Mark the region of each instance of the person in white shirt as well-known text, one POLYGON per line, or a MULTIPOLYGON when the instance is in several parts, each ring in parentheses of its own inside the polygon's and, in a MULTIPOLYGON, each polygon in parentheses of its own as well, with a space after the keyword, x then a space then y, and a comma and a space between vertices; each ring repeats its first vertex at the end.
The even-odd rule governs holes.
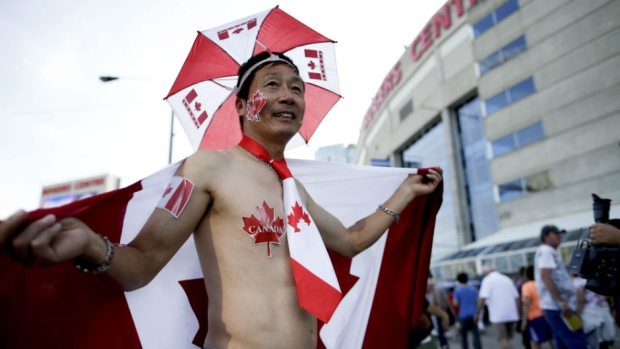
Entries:
POLYGON ((500 273, 495 270, 492 264, 484 264, 483 271, 485 276, 482 281, 478 298, 478 302, 474 319, 477 323, 480 314, 486 302, 489 314, 489 319, 493 326, 498 341, 504 349, 512 349, 510 341, 514 333, 515 324, 519 319, 519 294, 512 280, 507 276, 500 273))
POLYGON ((540 305, 551 328, 557 349, 569 348, 574 349, 587 349, 586 337, 582 327, 574 329, 569 328, 565 320, 577 316, 577 302, 576 290, 563 262, 555 251, 562 241, 562 233, 566 232, 553 225, 546 225, 541 230, 540 236, 542 243, 536 252, 534 259, 534 267, 535 279, 540 305))

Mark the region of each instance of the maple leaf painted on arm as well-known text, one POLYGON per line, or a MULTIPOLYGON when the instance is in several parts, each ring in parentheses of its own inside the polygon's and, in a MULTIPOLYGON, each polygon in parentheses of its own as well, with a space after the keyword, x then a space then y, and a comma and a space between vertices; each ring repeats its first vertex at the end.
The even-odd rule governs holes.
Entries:
POLYGON ((302 220, 308 225, 310 225, 311 221, 308 213, 304 212, 303 207, 297 202, 295 202, 295 206, 292 207, 292 212, 287 217, 288 221, 288 225, 294 228, 294 232, 296 233, 301 231, 298 226, 298 223, 302 220))

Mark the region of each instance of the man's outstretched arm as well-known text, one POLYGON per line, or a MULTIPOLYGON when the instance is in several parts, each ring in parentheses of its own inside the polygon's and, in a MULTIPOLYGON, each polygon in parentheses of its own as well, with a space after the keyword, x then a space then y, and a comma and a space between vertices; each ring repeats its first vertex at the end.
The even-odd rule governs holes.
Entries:
POLYGON ((352 257, 363 251, 376 242, 395 220, 398 214, 400 214, 415 197, 432 193, 442 180, 442 171, 439 167, 436 171, 431 169, 425 176, 414 174, 408 176, 387 201, 383 205, 386 210, 378 209, 372 214, 358 221, 349 228, 344 227, 338 219, 314 202, 306 192, 307 200, 307 207, 319 230, 327 248, 344 256, 352 257))
MULTIPOLYGON (((98 265, 109 257, 108 246, 102 236, 106 235, 105 231, 94 231, 80 220, 72 217, 58 221, 54 215, 48 215, 23 227, 29 214, 20 210, 0 223, 0 252, 8 254, 17 261, 30 266, 45 266, 76 259, 89 262, 93 265, 98 265)), ((155 209, 146 223, 134 240, 126 246, 113 246, 114 255, 107 272, 126 291, 137 289, 149 283, 166 264, 189 237, 204 214, 211 200, 206 190, 196 184, 185 208, 177 218, 164 209, 155 209)), ((186 163, 177 171, 177 175, 192 177, 197 175, 186 163)))

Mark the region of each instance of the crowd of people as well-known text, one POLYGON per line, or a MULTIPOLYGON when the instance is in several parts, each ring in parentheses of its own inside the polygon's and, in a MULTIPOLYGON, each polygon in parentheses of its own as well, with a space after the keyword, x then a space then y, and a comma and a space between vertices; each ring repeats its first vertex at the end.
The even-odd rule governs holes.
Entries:
MULTIPOLYGON (((479 284, 476 276, 461 272, 456 276, 457 286, 443 286, 432 278, 428 280, 427 300, 437 308, 434 325, 437 344, 432 345, 442 349, 450 347, 446 334, 461 338, 454 340, 464 349, 468 349, 471 345, 475 349, 482 349, 481 333, 490 325, 498 344, 492 347, 513 348, 515 332, 520 334, 522 347, 528 349, 550 348, 605 349, 617 347, 617 329, 620 324, 618 301, 619 296, 606 296, 598 294, 586 288, 586 280, 576 275, 569 274, 565 265, 556 251, 560 244, 565 231, 553 225, 546 225, 540 230, 541 243, 534 256, 533 264, 521 267, 517 275, 512 278, 499 272, 489 263, 483 265, 483 274, 479 284), (450 315, 454 315, 455 321, 446 322, 450 315)), ((620 230, 612 225, 597 223, 592 225, 590 243, 620 246, 620 230)))

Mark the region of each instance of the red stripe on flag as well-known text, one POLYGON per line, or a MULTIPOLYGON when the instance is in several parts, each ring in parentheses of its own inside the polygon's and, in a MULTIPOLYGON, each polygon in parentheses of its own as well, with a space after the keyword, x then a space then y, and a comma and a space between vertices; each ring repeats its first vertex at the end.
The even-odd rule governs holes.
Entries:
POLYGON ((429 269, 436 215, 442 203, 443 184, 440 184, 438 188, 431 194, 415 198, 400 215, 400 222, 392 224, 389 229, 380 272, 375 292, 373 304, 367 326, 364 341, 363 348, 375 348, 379 347, 400 348, 406 347, 409 333, 419 320, 423 311, 427 280, 429 269), (389 338, 384 337, 387 330, 392 334, 389 338))
POLYGON ((199 126, 200 124, 201 126, 208 117, 208 113, 207 115, 206 111, 204 111, 199 115, 198 120, 199 126))
POLYGON ((190 104, 191 104, 193 100, 197 97, 197 92, 193 89, 186 95, 185 99, 189 105, 190 104))
POLYGON ((342 298, 341 292, 336 289, 313 273, 291 257, 292 268, 296 282, 300 306, 309 312, 322 322, 328 322, 342 298))
POLYGON ((228 30, 224 30, 217 33, 218 37, 220 40, 224 40, 229 38, 229 35, 228 30))
MULTIPOLYGON (((88 348, 96 349, 113 348, 138 349, 142 348, 124 292, 105 274, 95 276, 78 271, 69 261, 45 268, 29 268, 15 262, 6 255, 0 254, 0 274, 2 278, 0 285, 0 348, 65 348, 69 349, 88 348)), ((70 216, 74 216, 83 221, 95 231, 105 233, 112 242, 119 242, 127 203, 132 197, 134 192, 141 190, 141 183, 138 182, 128 187, 101 194, 60 207, 49 209, 40 209, 30 213, 28 219, 29 223, 52 212, 60 219, 70 216)))
POLYGON ((305 49, 304 51, 305 57, 312 58, 318 58, 318 52, 317 50, 313 50, 305 49))
POLYGON ((318 80, 322 80, 322 77, 320 73, 315 73, 309 72, 308 74, 310 79, 318 80))

